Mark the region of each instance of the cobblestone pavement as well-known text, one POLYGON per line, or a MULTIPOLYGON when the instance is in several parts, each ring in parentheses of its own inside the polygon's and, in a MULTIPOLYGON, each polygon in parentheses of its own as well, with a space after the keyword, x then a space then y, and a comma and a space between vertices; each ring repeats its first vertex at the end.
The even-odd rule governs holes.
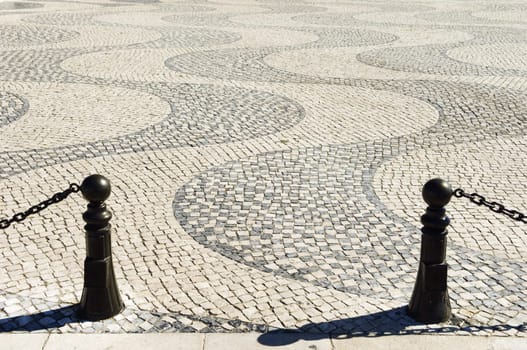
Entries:
POLYGON ((524 264, 527 257, 525 226, 463 200, 453 199, 447 210, 452 219, 448 245, 449 285, 454 317, 446 324, 426 326, 413 321, 404 314, 416 277, 420 246, 419 218, 426 208, 419 194, 426 180, 438 176, 469 192, 476 191, 519 211, 527 211, 527 196, 523 187, 527 171, 527 3, 519 1, 391 1, 147 0, 33 0, 0 2, 0 218, 19 212, 95 172, 111 179, 113 191, 108 203, 112 211, 114 262, 125 311, 112 319, 94 323, 79 320, 74 312, 82 290, 85 246, 82 218, 86 202, 76 195, 4 230, 0 236, 0 331, 81 332, 240 332, 285 329, 336 334, 380 334, 437 333, 516 336, 527 336, 527 279, 524 264))

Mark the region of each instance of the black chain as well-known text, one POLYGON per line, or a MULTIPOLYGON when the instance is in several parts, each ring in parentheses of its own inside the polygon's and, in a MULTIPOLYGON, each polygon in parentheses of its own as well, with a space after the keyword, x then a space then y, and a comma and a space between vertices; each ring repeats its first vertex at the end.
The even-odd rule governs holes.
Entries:
POLYGON ((458 198, 463 197, 470 199, 474 203, 479 206, 483 205, 484 206, 497 213, 502 213, 510 217, 511 219, 525 223, 527 223, 527 216, 515 210, 506 209, 502 204, 495 202, 491 202, 487 201, 484 197, 476 193, 469 194, 465 193, 462 189, 459 188, 454 191, 453 195, 458 198))
POLYGON ((9 227, 13 222, 20 222, 27 218, 30 215, 38 213, 46 208, 51 205, 59 202, 63 200, 68 197, 71 193, 75 193, 80 191, 80 186, 75 183, 69 184, 69 188, 61 192, 56 193, 48 199, 39 203, 39 204, 33 206, 24 212, 20 212, 16 214, 10 219, 4 219, 0 220, 0 229, 5 229, 9 227))

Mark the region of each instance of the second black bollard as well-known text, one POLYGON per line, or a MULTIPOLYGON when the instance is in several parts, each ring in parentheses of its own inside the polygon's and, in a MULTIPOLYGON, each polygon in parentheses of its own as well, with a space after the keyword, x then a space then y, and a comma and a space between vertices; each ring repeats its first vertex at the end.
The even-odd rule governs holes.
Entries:
POLYGON ((111 189, 109 180, 100 175, 91 175, 82 182, 80 189, 85 199, 89 201, 87 211, 83 214, 83 218, 86 223, 85 227, 86 235, 87 256, 84 263, 84 286, 79 309, 79 316, 84 319, 96 321, 112 317, 121 312, 124 306, 118 290, 113 267, 111 251, 111 226, 109 222, 112 216, 111 212, 107 209, 104 201, 109 197, 111 189))
POLYGON ((426 212, 421 218, 422 228, 422 237, 420 263, 414 290, 408 308, 408 314, 417 321, 425 323, 437 323, 447 321, 451 316, 451 308, 447 286, 447 265, 445 261, 446 256, 447 234, 446 229, 450 222, 449 218, 445 215, 446 211, 444 207, 449 203, 453 193, 451 186, 442 179, 436 178, 425 183, 422 192, 423 198, 428 205, 426 212))

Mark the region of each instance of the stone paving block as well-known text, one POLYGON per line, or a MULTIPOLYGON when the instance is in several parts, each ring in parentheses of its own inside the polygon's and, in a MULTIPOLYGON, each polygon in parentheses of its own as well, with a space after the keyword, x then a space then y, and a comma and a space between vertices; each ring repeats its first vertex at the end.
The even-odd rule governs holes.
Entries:
POLYGON ((49 336, 48 334, 33 334, 29 335, 25 334, 2 334, 1 337, 0 349, 5 349, 5 350, 18 348, 22 349, 35 350, 42 350, 49 336))
POLYGON ((347 339, 332 339, 333 349, 337 350, 368 349, 375 350, 401 350, 406 349, 425 350, 437 350, 451 348, 461 348, 469 350, 492 350, 527 349, 527 342, 522 339, 475 337, 468 338, 461 336, 428 336, 424 335, 418 336, 413 336, 392 336, 377 338, 372 338, 362 337, 347 339))
POLYGON ((64 349, 79 350, 97 349, 120 350, 139 350, 154 347, 161 350, 175 349, 182 350, 201 350, 204 336, 206 335, 198 334, 151 334, 146 337, 139 334, 114 334, 110 335, 96 334, 91 335, 79 334, 65 334, 59 335, 51 334, 46 344, 42 349, 49 350, 60 350, 64 349))

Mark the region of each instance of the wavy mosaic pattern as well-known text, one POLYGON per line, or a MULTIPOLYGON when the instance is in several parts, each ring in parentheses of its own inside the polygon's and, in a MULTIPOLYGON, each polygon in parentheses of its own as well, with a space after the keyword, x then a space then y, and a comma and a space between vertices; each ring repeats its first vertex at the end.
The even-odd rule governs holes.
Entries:
POLYGON ((32 9, 36 8, 43 7, 43 5, 38 3, 24 2, 20 2, 7 1, 0 3, 0 11, 6 11, 19 10, 32 9))
POLYGON ((102 173, 112 181, 111 206, 115 271, 127 311, 105 322, 79 322, 73 308, 79 300, 85 244, 81 214, 86 203, 77 195, 7 229, 0 237, 0 331, 100 332, 244 332, 286 328, 318 333, 365 335, 443 332, 480 335, 526 336, 527 280, 522 272, 527 250, 522 227, 513 221, 456 199, 447 207, 452 220, 448 245, 449 282, 454 318, 445 325, 417 325, 401 311, 408 302, 415 280, 419 255, 419 217, 425 210, 419 193, 424 182, 438 175, 469 191, 476 191, 525 212, 527 196, 520 188, 527 173, 525 162, 527 103, 525 4, 481 1, 420 2, 416 1, 332 2, 108 0, 80 1, 0 2, 0 219, 20 211, 92 173, 102 173))
POLYGON ((0 91, 0 126, 6 125, 14 121, 25 114, 28 108, 27 100, 20 96, 9 92, 4 91, 0 91))
POLYGON ((79 33, 64 30, 60 28, 52 28, 32 26, 4 26, 6 25, 0 27, 0 40, 2 43, 2 48, 31 46, 32 45, 39 45, 53 43, 70 40, 79 35, 79 33))

